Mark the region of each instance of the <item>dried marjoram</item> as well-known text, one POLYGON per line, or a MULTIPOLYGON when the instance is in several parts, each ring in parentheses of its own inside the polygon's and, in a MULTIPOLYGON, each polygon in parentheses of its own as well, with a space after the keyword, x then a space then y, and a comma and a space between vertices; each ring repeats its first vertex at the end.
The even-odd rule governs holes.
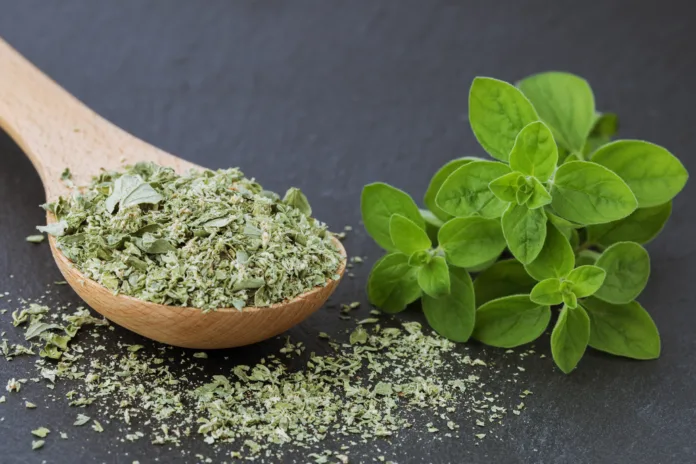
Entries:
POLYGON ((179 175, 173 169, 150 163, 140 163, 121 172, 105 172, 94 178, 91 184, 81 193, 43 206, 56 215, 57 223, 38 228, 56 237, 58 247, 82 273, 114 292, 161 304, 195 307, 208 310, 224 307, 266 306, 292 298, 333 278, 342 258, 324 224, 310 217, 311 210, 305 196, 297 189, 290 189, 283 200, 234 168, 215 171, 205 170, 179 175))

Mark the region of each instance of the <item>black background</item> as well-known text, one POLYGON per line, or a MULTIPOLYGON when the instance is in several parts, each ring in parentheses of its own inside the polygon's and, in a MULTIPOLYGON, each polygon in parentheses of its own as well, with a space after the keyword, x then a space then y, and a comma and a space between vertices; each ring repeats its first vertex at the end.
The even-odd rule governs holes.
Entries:
MULTIPOLYGON (((369 266, 380 253, 359 226, 359 195, 363 184, 378 180, 392 183, 420 199, 432 172, 453 157, 482 154, 467 124, 467 93, 473 76, 485 75, 513 81, 538 71, 557 69, 578 73, 592 82, 599 108, 620 114, 623 138, 641 138, 663 145, 680 157, 691 172, 696 172, 694 13, 694 2, 650 1, 374 1, 118 1, 0 1, 0 35, 93 109, 130 132, 166 150, 210 168, 237 166, 273 190, 283 191, 291 185, 301 187, 311 199, 315 214, 337 231, 348 223, 356 228, 345 243, 350 254, 368 255, 369 261, 339 287, 334 302, 363 300, 363 287, 369 266)), ((655 318, 663 339, 663 355, 657 362, 634 362, 589 352, 572 375, 564 376, 546 359, 528 363, 527 382, 534 395, 523 415, 506 422, 498 440, 438 440, 412 431, 388 442, 364 446, 364 454, 382 454, 399 462, 608 462, 683 463, 696 461, 695 327, 694 288, 696 219, 692 201, 695 189, 693 180, 675 201, 674 212, 665 232, 648 247, 652 257, 652 277, 640 300, 655 318)), ((10 139, 0 131, 0 291, 10 291, 13 297, 38 297, 49 283, 60 278, 46 244, 35 246, 23 241, 43 219, 41 182, 30 164, 10 139)), ((33 395, 40 408, 29 412, 16 400, 0 405, 0 462, 154 462, 182 461, 181 452, 141 443, 123 444, 111 433, 70 433, 71 440, 51 439, 43 450, 31 452, 29 430, 42 425, 70 432, 76 411, 59 402, 46 405, 33 395)), ((349 324, 336 319, 337 310, 324 309, 290 332, 313 348, 317 330, 337 334, 349 324)), ((257 346, 227 351, 229 363, 216 353, 208 363, 209 371, 256 359, 259 351, 274 350, 280 342, 270 341, 257 346)), ((27 368, 26 361, 0 362, 0 385, 27 368)), ((209 455, 209 447, 198 438, 184 442, 187 449, 209 455)), ((116 340, 143 342, 120 328, 108 344, 112 349, 116 340)), ((61 299, 76 301, 69 288, 60 289, 61 299)), ((287 457, 303 462, 301 451, 287 457)), ((44 391, 28 385, 26 394, 44 391)), ((3 329, 8 326, 8 315, 1 317, 3 329)), ((539 351, 549 352, 544 341, 539 351)))

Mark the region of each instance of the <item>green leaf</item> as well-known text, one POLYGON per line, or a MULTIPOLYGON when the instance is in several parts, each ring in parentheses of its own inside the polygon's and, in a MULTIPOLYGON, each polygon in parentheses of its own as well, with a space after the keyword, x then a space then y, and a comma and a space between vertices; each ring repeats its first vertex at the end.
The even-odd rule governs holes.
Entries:
POLYGON ((516 193, 516 204, 520 206, 526 205, 526 204, 530 197, 531 197, 532 193, 531 189, 528 189, 529 187, 525 185, 525 186, 519 189, 516 193))
POLYGON ((390 219, 389 228, 390 236, 393 243, 397 250, 405 254, 410 255, 417 251, 421 251, 430 249, 432 245, 430 239, 425 230, 409 219, 399 214, 393 214, 390 219))
POLYGON ((532 262, 538 256, 542 249, 546 238, 546 215, 542 208, 531 210, 525 206, 521 206, 514 204, 510 204, 509 208, 504 213, 502 219, 502 226, 504 235, 508 246, 513 255, 521 262, 525 264, 532 262))
POLYGON ((411 220, 425 230, 425 223, 420 214, 418 207, 408 194, 385 183, 374 183, 364 186, 361 197, 361 209, 363 221, 368 234, 373 238, 378 245, 388 251, 395 251, 396 247, 390 238, 389 227, 390 219, 393 214, 399 214, 411 220))
POLYGON ((368 298, 371 303, 387 313, 395 313, 404 310, 407 305, 417 300, 422 293, 417 280, 418 269, 409 265, 407 256, 400 253, 392 253, 384 256, 374 264, 368 279, 368 298))
POLYGON ((424 314, 430 326, 438 333, 444 337, 457 342, 467 342, 474 328, 476 310, 473 285, 469 274, 463 269, 450 267, 451 291, 449 295, 438 298, 433 298, 427 295, 423 296, 422 304, 424 314))
POLYGON ((429 210, 420 208, 419 209, 422 218, 426 224, 426 226, 432 226, 437 230, 446 222, 442 220, 429 210))
POLYGON ((572 222, 565 219, 553 213, 552 209, 547 207, 546 210, 548 219, 565 235, 564 229, 568 229, 568 234, 571 229, 579 229, 585 227, 584 225, 572 222))
POLYGON ((593 93, 587 81, 572 74, 560 72, 546 72, 539 74, 533 75, 522 80, 518 85, 524 94, 531 102, 542 120, 550 126, 557 141, 572 152, 581 152, 595 121, 595 105, 593 93))
POLYGON ((563 303, 563 297, 561 288, 562 284, 561 280, 557 278, 550 278, 541 281, 535 285, 530 294, 530 300, 538 304, 545 305, 557 305, 563 303))
POLYGON ((638 296, 646 286, 650 273, 650 260, 648 252, 639 244, 632 242, 619 242, 607 248, 597 260, 596 265, 606 271, 606 275, 603 285, 594 295, 598 298, 614 304, 621 304, 630 302, 638 296))
POLYGON ((596 163, 579 161, 562 164, 557 170, 551 190, 552 200, 552 206, 556 213, 567 220, 588 225, 614 221, 630 215, 637 208, 637 201, 631 190, 620 177, 608 169, 596 163))
POLYGON ((575 308, 578 306, 578 302, 577 297, 573 292, 566 292, 562 293, 562 298, 564 305, 571 308, 575 308))
POLYGON ((440 227, 445 223, 437 217, 429 210, 419 208, 419 211, 425 223, 425 229, 428 236, 434 246, 436 246, 437 239, 437 235, 440 227))
POLYGON ((472 84, 469 96, 469 120, 475 136, 484 149, 493 157, 503 161, 507 161, 518 134, 526 125, 539 119, 534 108, 527 98, 516 88, 510 84, 496 79, 481 77, 476 77, 472 84))
POLYGON ((579 154, 575 153, 567 155, 561 164, 563 164, 575 161, 584 161, 584 157, 583 159, 579 154))
POLYGON ((558 152, 556 143, 550 130, 542 121, 535 121, 524 127, 517 137, 509 158, 510 166, 514 171, 518 171, 526 175, 533 176, 542 182, 546 182, 551 177, 555 170, 558 160, 558 152))
POLYGON ((292 187, 288 189, 282 201, 286 204, 300 210, 303 214, 307 216, 311 216, 312 211, 311 207, 307 198, 299 188, 292 187))
POLYGON ((518 180, 519 178, 523 178, 523 175, 519 172, 514 171, 497 178, 489 183, 489 188, 497 198, 503 202, 517 202, 517 192, 519 187, 518 180))
POLYGON ((549 221, 546 225, 547 232, 543 247, 537 258, 525 266, 526 271, 534 278, 540 281, 551 278, 562 278, 567 276, 573 269, 575 265, 575 257, 574 252, 567 238, 549 221))
POLYGON ((595 265, 596 261, 602 255, 594 250, 582 250, 578 253, 576 262, 577 266, 590 265, 595 265))
POLYGON ((500 217, 507 204, 497 199, 488 186, 490 182, 505 174, 510 172, 510 168, 502 163, 490 161, 474 161, 459 168, 447 178, 438 192, 436 200, 439 207, 451 215, 459 217, 467 217, 478 213, 482 216, 490 218, 500 217))
POLYGON ((472 336, 477 340, 491 346, 506 348, 511 348, 531 342, 538 338, 547 327, 551 316, 550 306, 536 304, 530 300, 528 295, 514 295, 490 301, 479 307, 476 313, 476 325, 472 336))
POLYGON ((475 266, 466 267, 465 269, 470 273, 479 273, 487 269, 493 265, 497 262, 500 255, 493 258, 490 260, 475 266))
POLYGON ((523 265, 519 261, 512 259, 500 261, 494 264, 479 274, 474 282, 476 301, 476 305, 479 306, 492 300, 506 296, 520 294, 528 294, 532 289, 536 283, 526 272, 523 265))
POLYGON ((682 162, 663 147, 645 141, 635 140, 619 140, 603 146, 592 155, 592 161, 607 167, 623 179, 634 193, 641 208, 655 206, 668 202, 682 190, 688 180, 688 174, 682 162))
POLYGON ((551 335, 551 349, 553 358, 557 366, 566 374, 570 373, 576 366, 584 354, 590 338, 590 320, 585 310, 581 307, 573 308, 566 306, 561 311, 558 319, 551 335))
POLYGON ((571 232, 569 240, 571 246, 575 251, 580 245, 580 235, 578 229, 572 229, 571 232))
POLYGON ((432 260, 433 256, 430 250, 426 251, 425 250, 421 251, 417 251, 412 254, 409 258, 408 264, 413 267, 420 267, 427 264, 432 260))
POLYGON ((532 187, 532 191, 525 205, 530 209, 540 208, 551 203, 552 199, 551 196, 546 189, 537 178, 531 178, 532 187))
POLYGON ((612 137, 618 132, 619 121, 617 115, 613 113, 605 113, 597 116, 593 127, 583 149, 583 154, 588 155, 592 153, 601 146, 610 142, 612 137))
POLYGON ((450 275, 448 270, 448 266, 444 258, 440 256, 435 256, 430 261, 419 268, 417 278, 420 288, 428 295, 434 298, 438 298, 450 294, 450 275))
POLYGON ((592 225, 587 228, 588 240, 591 243, 607 246, 623 241, 630 241, 642 244, 648 243, 660 233, 670 216, 672 209, 672 203, 668 202, 654 207, 646 208, 639 208, 626 218, 604 224, 592 225))
POLYGON ((588 298, 583 302, 583 306, 589 314, 590 320, 590 333, 589 346, 595 349, 619 356, 643 360, 659 358, 661 346, 659 332, 653 320, 644 308, 637 302, 633 301, 629 303, 618 305, 611 304, 594 298, 588 298))
POLYGON ((454 218, 443 225, 438 234, 438 244, 445 252, 447 261, 458 267, 471 267, 483 264, 500 255, 505 248, 506 244, 499 220, 473 216, 464 218, 454 218))
POLYGON ((579 298, 584 298, 594 294, 602 285, 606 276, 606 272, 602 268, 592 265, 584 265, 576 268, 568 275, 567 279, 573 283, 571 288, 574 294, 579 298))
POLYGON ((450 161, 440 168, 432 178, 424 197, 424 203, 429 210, 437 217, 443 221, 448 221, 452 216, 437 206, 436 199, 437 194, 447 177, 460 167, 480 158, 472 157, 465 157, 450 161))

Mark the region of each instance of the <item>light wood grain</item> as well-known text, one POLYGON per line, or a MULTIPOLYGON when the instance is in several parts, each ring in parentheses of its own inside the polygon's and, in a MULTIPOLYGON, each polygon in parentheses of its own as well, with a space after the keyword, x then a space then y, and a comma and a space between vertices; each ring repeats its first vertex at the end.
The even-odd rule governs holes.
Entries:
MULTIPOLYGON (((0 125, 23 150, 37 170, 43 182, 47 199, 52 200, 69 193, 59 175, 69 166, 76 185, 85 185, 102 169, 111 170, 140 161, 151 161, 176 169, 179 173, 199 166, 167 153, 131 135, 98 115, 58 85, 0 38, 0 125)), ((229 307, 206 313, 194 308, 160 305, 113 293, 81 274, 56 247, 55 240, 50 236, 51 251, 65 279, 87 304, 110 320, 137 333, 161 342, 183 347, 205 349, 234 347, 254 343, 282 333, 320 308, 341 280, 329 280, 325 286, 318 287, 290 301, 265 308, 248 307, 241 311, 229 307)), ((334 239, 337 248, 345 258, 346 253, 340 242, 334 239)), ((336 273, 342 277, 345 270, 345 259, 336 273)))

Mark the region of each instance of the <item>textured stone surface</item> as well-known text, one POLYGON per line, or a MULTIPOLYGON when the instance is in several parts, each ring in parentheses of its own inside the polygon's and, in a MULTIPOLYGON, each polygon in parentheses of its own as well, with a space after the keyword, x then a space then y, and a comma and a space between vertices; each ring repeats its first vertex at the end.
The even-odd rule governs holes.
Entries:
MULTIPOLYGON (((357 228, 346 243, 349 254, 369 255, 369 262, 341 285, 334 300, 341 303, 362 299, 365 276, 379 251, 359 227, 359 191, 367 181, 388 181, 420 198, 432 173, 448 159, 481 153, 467 123, 467 91, 474 75, 488 75, 512 81, 534 72, 551 69, 570 70, 591 80, 600 108, 620 114, 623 138, 640 137, 668 147, 696 173, 693 76, 696 72, 692 4, 688 1, 642 2, 638 1, 569 2, 525 1, 472 2, 452 1, 184 1, 1 1, 0 34, 50 75, 102 115, 151 143, 210 168, 237 165, 272 189, 300 186, 312 201, 315 214, 337 230, 350 223, 357 228)), ((379 447, 398 462, 578 463, 582 462, 683 463, 696 461, 696 448, 693 441, 696 367, 696 313, 693 293, 696 209, 686 204, 696 193, 692 181, 678 198, 668 228, 651 246, 653 277, 640 299, 656 320, 663 338, 662 359, 642 364, 591 352, 572 376, 563 376, 542 359, 527 374, 529 389, 535 392, 527 411, 500 431, 501 441, 435 440, 431 434, 408 433, 379 447)), ((71 429, 76 411, 56 402, 29 412, 16 403, 0 405, 0 462, 79 462, 177 462, 181 452, 142 443, 117 443, 114 424, 102 434, 71 429), (71 440, 50 440, 42 451, 31 452, 29 430, 49 423, 69 433, 71 440)), ((0 289, 21 297, 37 296, 59 276, 47 247, 23 242, 43 218, 37 205, 43 201, 40 181, 27 160, 6 135, 0 133, 0 289)), ((314 349, 317 330, 336 333, 347 326, 329 311, 321 311, 290 333, 314 349)), ((249 362, 279 346, 273 341, 250 348, 229 350, 230 362, 249 362)), ((3 386, 19 366, 0 362, 0 382, 3 386)), ((196 439, 185 444, 193 452, 209 455, 207 445, 196 439)), ((120 329, 116 334, 125 341, 142 341, 120 329)), ((75 301, 69 289, 61 289, 64 300, 75 301)), ((228 366, 219 354, 215 366, 228 366)))

